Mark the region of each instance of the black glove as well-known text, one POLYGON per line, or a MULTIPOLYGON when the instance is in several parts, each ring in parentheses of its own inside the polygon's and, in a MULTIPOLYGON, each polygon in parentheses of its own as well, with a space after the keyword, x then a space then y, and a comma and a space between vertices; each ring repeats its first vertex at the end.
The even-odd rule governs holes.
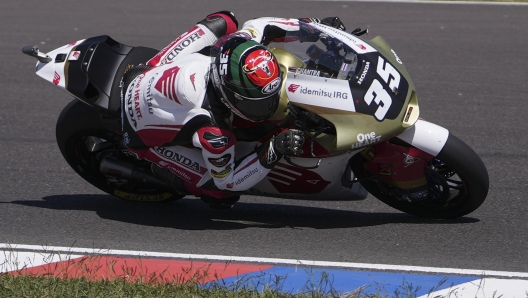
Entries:
POLYGON ((294 129, 288 129, 290 130, 283 131, 272 140, 273 145, 276 151, 284 155, 289 156, 299 156, 303 154, 302 148, 305 140, 304 132, 300 130, 294 129))
POLYGON ((345 26, 342 22, 339 17, 335 16, 337 17, 327 17, 322 19, 320 23, 343 31, 346 31, 346 27, 345 26))

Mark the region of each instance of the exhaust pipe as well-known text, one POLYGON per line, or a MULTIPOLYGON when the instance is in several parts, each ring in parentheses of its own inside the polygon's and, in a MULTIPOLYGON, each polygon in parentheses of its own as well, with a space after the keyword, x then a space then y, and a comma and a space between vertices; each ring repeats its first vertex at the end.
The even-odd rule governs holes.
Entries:
POLYGON ((118 179, 123 179, 128 180, 134 182, 148 184, 152 186, 173 192, 176 191, 167 184, 155 176, 151 172, 146 170, 124 161, 122 161, 112 156, 107 156, 102 159, 100 166, 100 170, 104 175, 118 179))

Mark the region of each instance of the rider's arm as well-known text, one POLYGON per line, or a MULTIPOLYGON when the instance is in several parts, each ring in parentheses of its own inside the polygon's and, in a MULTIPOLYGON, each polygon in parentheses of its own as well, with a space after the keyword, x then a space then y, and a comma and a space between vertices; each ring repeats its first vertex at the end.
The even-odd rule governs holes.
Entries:
POLYGON ((187 55, 198 51, 205 47, 213 44, 221 36, 235 32, 238 26, 238 22, 232 12, 225 11, 221 11, 209 15, 188 31, 177 38, 146 63, 151 66, 158 66, 170 62, 187 55))
POLYGON ((321 20, 316 18, 302 18, 298 19, 294 18, 282 18, 265 17, 246 21, 239 32, 251 36, 251 39, 260 43, 267 44, 271 42, 288 42, 284 39, 287 35, 292 36, 300 36, 303 34, 300 30, 302 29, 299 23, 299 21, 306 23, 319 23, 345 31, 346 29, 344 25, 338 17, 328 17, 321 20))
POLYGON ((288 130, 284 131, 275 137, 257 147, 253 152, 242 158, 235 160, 235 149, 236 139, 234 135, 231 131, 218 128, 218 127, 207 126, 199 129, 193 136, 193 145, 202 149, 202 153, 207 167, 216 187, 222 190, 239 191, 245 191, 260 182, 271 170, 280 159, 285 155, 301 155, 304 142, 304 137, 303 133, 297 130, 288 130))

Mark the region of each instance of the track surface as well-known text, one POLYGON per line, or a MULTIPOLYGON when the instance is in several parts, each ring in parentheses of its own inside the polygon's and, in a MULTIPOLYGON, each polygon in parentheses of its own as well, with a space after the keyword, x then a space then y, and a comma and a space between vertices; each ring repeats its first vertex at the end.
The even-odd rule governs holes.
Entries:
POLYGON ((0 243, 88 247, 168 252, 410 265, 528 272, 528 246, 527 163, 528 69, 525 64, 528 59, 528 6, 514 6, 375 3, 353 2, 244 1, 244 7, 239 7, 238 1, 138 1, 40 1, 31 0, 23 2, 4 1, 0 3, 0 174, 0 243), (70 97, 34 75, 34 60, 21 54, 22 46, 37 44, 45 52, 78 39, 105 34, 127 44, 161 48, 210 12, 231 8, 241 21, 260 16, 300 17, 307 16, 321 17, 339 15, 350 30, 356 27, 369 28, 372 37, 382 35, 393 47, 408 69, 417 87, 423 118, 447 128, 470 145, 483 159, 490 173, 491 189, 487 200, 480 209, 464 218, 448 221, 432 221, 412 217, 387 207, 372 197, 362 202, 303 202, 245 196, 233 210, 220 213, 212 211, 197 199, 185 199, 175 203, 152 205, 126 202, 104 194, 77 177, 63 160, 55 143, 54 127, 61 109, 70 101, 70 97))

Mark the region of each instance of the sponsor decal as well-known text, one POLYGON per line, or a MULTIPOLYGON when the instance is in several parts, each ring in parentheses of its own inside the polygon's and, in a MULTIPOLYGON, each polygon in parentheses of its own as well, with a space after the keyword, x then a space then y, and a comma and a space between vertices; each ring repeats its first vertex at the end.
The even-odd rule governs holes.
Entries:
POLYGON ((275 93, 280 86, 281 84, 281 79, 282 78, 278 77, 263 88, 262 91, 265 94, 271 94, 275 93))
POLYGON ((417 158, 405 153, 402 153, 406 156, 405 157, 403 161, 406 166, 405 167, 411 166, 411 165, 420 160, 421 159, 417 158))
POLYGON ((211 176, 218 179, 222 179, 226 177, 230 174, 232 170, 231 165, 228 165, 223 171, 219 172, 216 171, 212 169, 210 170, 211 174, 211 176))
POLYGON ((153 98, 152 91, 152 84, 155 80, 155 77, 152 77, 148 82, 145 94, 147 94, 146 95, 145 99, 148 107, 149 114, 153 114, 153 106, 152 102, 153 98))
POLYGON ((179 53, 192 44, 197 40, 198 40, 206 33, 201 29, 196 32, 194 32, 189 35, 184 37, 181 41, 177 41, 175 42, 175 46, 167 55, 161 62, 161 64, 172 61, 179 55, 179 53))
POLYGON ((216 167, 224 167, 231 159, 231 154, 227 154, 219 158, 208 158, 208 160, 210 163, 216 167))
POLYGON ((183 171, 179 169, 174 167, 169 164, 169 166, 167 166, 167 170, 168 169, 174 173, 177 176, 185 180, 190 181, 191 181, 191 177, 186 173, 183 171))
POLYGON ((129 142, 130 144, 130 139, 128 133, 129 132, 125 132, 123 135, 123 140, 124 146, 128 146, 129 142))
POLYGON ((230 183, 225 186, 229 189, 232 189, 234 185, 234 182, 230 183))
POLYGON ((324 89, 311 89, 307 87, 303 87, 298 85, 292 84, 288 87, 288 92, 295 93, 299 88, 299 93, 301 94, 305 94, 313 96, 330 98, 345 99, 351 98, 350 94, 346 92, 335 91, 331 91, 324 89))
POLYGON ((77 43, 76 41, 69 43, 68 46, 71 47, 75 46, 77 43))
POLYGON ((133 106, 132 102, 133 94, 133 89, 135 88, 129 88, 129 89, 126 96, 126 106, 128 114, 129 121, 133 123, 131 124, 135 127, 133 128, 137 128, 137 121, 135 118, 133 106))
POLYGON ((300 86, 301 85, 294 84, 290 84, 288 88, 288 91, 292 93, 295 93, 296 91, 300 86))
POLYGON ((142 118, 142 115, 139 100, 140 102, 140 99, 141 89, 139 89, 140 85, 141 82, 144 77, 144 74, 142 74, 137 78, 137 82, 135 85, 136 90, 134 92, 134 99, 133 97, 134 105, 134 109, 136 113, 136 116, 138 120, 142 118))
POLYGON ((200 173, 201 169, 200 165, 196 162, 170 149, 163 147, 156 147, 155 150, 158 154, 190 169, 196 172, 200 173))
POLYGON ((73 61, 75 61, 79 59, 81 52, 82 51, 72 51, 69 56, 68 60, 73 61))
POLYGON ((245 59, 244 64, 242 67, 242 70, 246 75, 252 83, 260 87, 264 87, 271 83, 279 77, 279 67, 276 60, 272 56, 271 52, 265 49, 257 49, 249 53, 245 59))
POLYGON ((314 76, 320 76, 320 72, 319 70, 315 70, 302 68, 297 68, 295 72, 296 74, 300 74, 314 76))
POLYGON ((206 132, 203 134, 203 138, 214 148, 220 148, 229 144, 230 139, 226 136, 220 136, 215 134, 215 133, 210 132, 206 132))
POLYGON ((361 84, 365 78, 369 70, 370 64, 370 62, 366 62, 363 71, 359 77, 357 82, 360 86, 361 84))
POLYGON ((242 183, 254 174, 258 173, 258 168, 253 168, 255 169, 250 170, 242 177, 238 179, 234 182, 236 186, 242 183))
POLYGON ((157 90, 165 96, 170 99, 180 104, 181 104, 177 98, 176 87, 176 78, 178 73, 180 69, 177 65, 175 67, 165 70, 161 76, 156 83, 155 88, 157 90))
POLYGON ((378 173, 381 175, 391 176, 393 172, 393 165, 391 164, 378 164, 378 173))
POLYGON ((53 82, 52 80, 53 84, 57 85, 59 84, 61 79, 60 75, 56 72, 54 73, 53 82))
POLYGON ((352 144, 352 149, 356 149, 364 146, 369 145, 376 143, 380 141, 382 137, 375 134, 375 132, 370 132, 372 133, 365 134, 361 134, 361 133, 357 135, 357 139, 358 143, 352 144))
POLYGON ((190 76, 190 80, 192 84, 195 91, 196 91, 195 84, 195 77, 196 73, 195 73, 191 75, 190 76))
POLYGON ((391 51, 395 57, 397 62, 400 64, 404 64, 402 62, 396 53, 392 48, 391 51))
POLYGON ((364 50, 368 49, 362 44, 355 43, 356 46, 363 50, 364 50))

